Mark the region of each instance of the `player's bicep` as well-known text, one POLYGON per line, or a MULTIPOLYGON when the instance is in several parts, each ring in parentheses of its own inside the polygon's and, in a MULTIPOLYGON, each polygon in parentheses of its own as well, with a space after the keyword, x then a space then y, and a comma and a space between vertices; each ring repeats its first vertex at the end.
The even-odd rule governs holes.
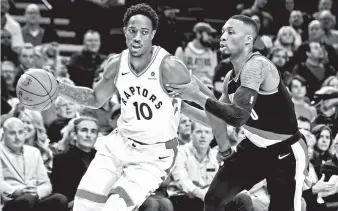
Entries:
POLYGON ((254 90, 258 92, 262 83, 263 83, 267 75, 266 72, 266 65, 267 67, 266 61, 258 59, 253 59, 250 61, 244 66, 240 76, 241 86, 254 90))
POLYGON ((105 102, 115 93, 116 89, 114 82, 116 77, 118 73, 119 55, 117 55, 108 61, 104 69, 103 76, 95 86, 94 88, 94 92, 95 96, 100 104, 102 104, 105 102))

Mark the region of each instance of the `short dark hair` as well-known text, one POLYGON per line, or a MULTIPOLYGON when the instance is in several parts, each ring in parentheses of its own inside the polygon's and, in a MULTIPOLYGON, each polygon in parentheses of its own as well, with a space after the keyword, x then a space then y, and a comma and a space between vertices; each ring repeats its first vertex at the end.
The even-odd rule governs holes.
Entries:
POLYGON ((303 116, 300 116, 296 119, 302 122, 306 122, 310 124, 311 127, 311 121, 307 118, 303 116))
POLYGON ((254 39, 253 41, 254 43, 258 35, 258 27, 256 23, 251 17, 243 15, 235 15, 229 18, 231 19, 235 19, 241 21, 246 25, 250 26, 253 29, 254 33, 254 39))
POLYGON ((132 16, 140 14, 145 16, 149 18, 151 20, 152 24, 153 30, 156 30, 158 26, 159 22, 159 19, 157 13, 148 5, 144 3, 142 3, 140 4, 134 5, 128 8, 125 14, 124 15, 123 22, 124 26, 127 26, 129 20, 132 16))
POLYGON ((292 84, 294 80, 296 80, 300 82, 301 84, 307 88, 308 88, 308 85, 306 79, 305 79, 299 75, 294 75, 291 79, 289 85, 290 92, 291 90, 292 84))

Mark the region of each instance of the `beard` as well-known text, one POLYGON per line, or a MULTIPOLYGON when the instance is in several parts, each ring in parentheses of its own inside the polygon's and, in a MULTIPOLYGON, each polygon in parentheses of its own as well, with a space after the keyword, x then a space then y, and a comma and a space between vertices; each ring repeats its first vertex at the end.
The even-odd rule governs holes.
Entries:
POLYGON ((212 47, 212 43, 210 41, 206 41, 201 38, 200 37, 199 41, 203 47, 210 48, 212 47))

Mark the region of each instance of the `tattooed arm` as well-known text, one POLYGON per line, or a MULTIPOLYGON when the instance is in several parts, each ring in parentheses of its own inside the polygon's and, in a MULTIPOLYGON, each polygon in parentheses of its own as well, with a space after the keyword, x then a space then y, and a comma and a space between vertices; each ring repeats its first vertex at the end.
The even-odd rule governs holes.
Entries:
POLYGON ((58 91, 61 96, 71 101, 83 106, 96 109, 101 107, 114 93, 116 89, 114 82, 116 76, 118 72, 119 59, 120 57, 119 55, 115 55, 109 59, 106 66, 105 66, 103 75, 101 79, 96 86, 92 89, 86 87, 74 86, 62 82, 58 82, 58 91))
POLYGON ((251 111, 255 104, 258 95, 258 91, 263 87, 265 91, 270 91, 275 90, 278 86, 280 78, 278 72, 274 66, 267 60, 263 58, 255 58, 248 61, 244 67, 240 75, 241 85, 236 91, 234 95, 233 103, 224 103, 216 101, 200 94, 198 101, 199 104, 204 106, 205 110, 218 117, 222 119, 227 123, 235 127, 239 127, 246 123, 250 116, 251 111))

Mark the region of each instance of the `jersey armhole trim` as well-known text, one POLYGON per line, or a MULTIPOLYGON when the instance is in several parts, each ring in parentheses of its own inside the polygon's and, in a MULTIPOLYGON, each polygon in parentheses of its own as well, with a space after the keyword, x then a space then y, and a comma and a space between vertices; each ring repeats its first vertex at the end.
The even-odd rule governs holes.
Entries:
POLYGON ((164 56, 160 64, 159 69, 159 76, 160 74, 159 79, 160 85, 165 93, 169 96, 169 94, 165 88, 163 84, 162 73, 162 69, 163 63, 167 57, 168 59, 168 57, 173 55, 170 54, 168 54, 164 56))
POLYGON ((117 72, 115 76, 114 81, 115 87, 116 85, 116 83, 118 79, 120 71, 120 67, 122 54, 123 52, 118 55, 116 56, 119 57, 117 69, 117 72))

